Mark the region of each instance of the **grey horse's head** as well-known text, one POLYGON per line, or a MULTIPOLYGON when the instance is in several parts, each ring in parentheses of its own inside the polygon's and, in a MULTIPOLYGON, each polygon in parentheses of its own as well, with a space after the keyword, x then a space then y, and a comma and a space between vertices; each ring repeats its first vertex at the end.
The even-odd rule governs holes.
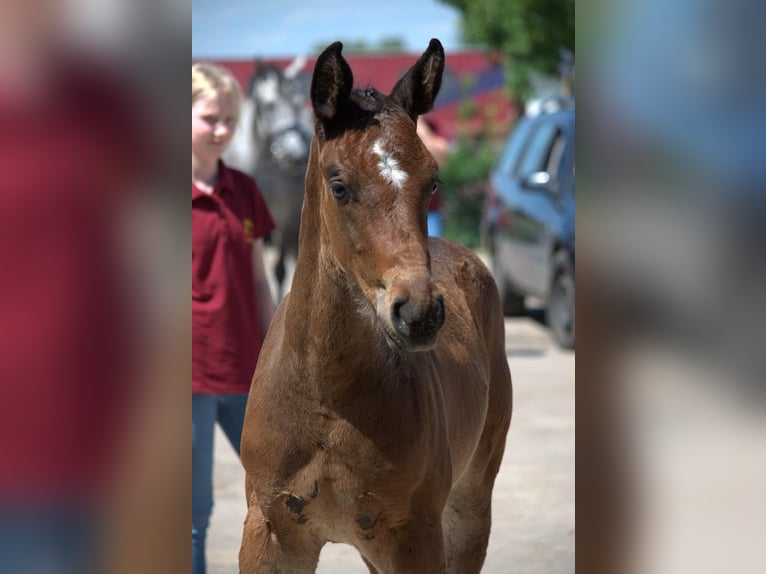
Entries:
POLYGON ((313 121, 308 98, 311 76, 304 70, 305 58, 298 57, 284 70, 269 63, 256 62, 256 70, 246 87, 236 134, 224 157, 228 164, 258 178, 269 177, 268 172, 280 171, 287 175, 302 176, 305 172, 311 138, 313 133, 313 121))

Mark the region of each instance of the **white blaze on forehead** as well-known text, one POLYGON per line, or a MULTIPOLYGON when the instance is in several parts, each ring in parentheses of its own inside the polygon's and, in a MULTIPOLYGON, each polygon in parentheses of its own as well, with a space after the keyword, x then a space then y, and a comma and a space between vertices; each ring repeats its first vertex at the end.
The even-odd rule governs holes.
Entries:
POLYGON ((382 139, 377 139, 374 144, 372 150, 380 159, 378 165, 381 176, 395 186, 397 189, 401 189, 408 178, 408 174, 400 168, 398 162, 389 151, 384 149, 382 139))

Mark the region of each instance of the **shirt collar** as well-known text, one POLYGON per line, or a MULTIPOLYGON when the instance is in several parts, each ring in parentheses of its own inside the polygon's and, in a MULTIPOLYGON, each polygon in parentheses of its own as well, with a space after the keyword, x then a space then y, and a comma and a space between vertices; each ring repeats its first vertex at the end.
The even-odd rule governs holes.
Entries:
POLYGON ((218 181, 215 187, 217 192, 222 192, 226 190, 231 190, 235 188, 232 172, 224 163, 220 158, 218 161, 218 181))
POLYGON ((199 198, 204 197, 207 195, 204 193, 195 186, 193 182, 192 183, 192 190, 191 188, 192 201, 199 198))
MULTIPOLYGON (((218 176, 218 181, 214 187, 214 193, 220 193, 229 189, 233 189, 231 170, 219 159, 217 164, 218 176)), ((201 197, 209 197, 209 195, 205 193, 192 183, 192 201, 201 197)))

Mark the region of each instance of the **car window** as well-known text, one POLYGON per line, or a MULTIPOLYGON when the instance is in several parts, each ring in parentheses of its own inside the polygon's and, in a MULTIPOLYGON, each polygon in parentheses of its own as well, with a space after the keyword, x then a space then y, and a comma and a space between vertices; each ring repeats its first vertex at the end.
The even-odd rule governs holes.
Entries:
POLYGON ((549 149, 547 161, 544 169, 550 174, 553 179, 559 181, 564 174, 561 171, 563 167, 563 161, 567 143, 566 136, 563 130, 557 128, 552 144, 549 149))
POLYGON ((534 172, 547 170, 553 142, 557 133, 561 131, 556 124, 549 122, 540 122, 527 140, 522 155, 513 172, 514 176, 520 177, 524 177, 534 172))
POLYGON ((526 118, 522 118, 517 123, 508 139, 506 144, 499 157, 495 171, 506 176, 510 176, 516 164, 521 149, 527 140, 529 135, 530 129, 533 124, 526 118))
POLYGON ((551 176, 559 185, 559 190, 574 193, 575 146, 574 143, 574 134, 572 130, 572 126, 560 125, 549 154, 547 165, 547 169, 551 176))

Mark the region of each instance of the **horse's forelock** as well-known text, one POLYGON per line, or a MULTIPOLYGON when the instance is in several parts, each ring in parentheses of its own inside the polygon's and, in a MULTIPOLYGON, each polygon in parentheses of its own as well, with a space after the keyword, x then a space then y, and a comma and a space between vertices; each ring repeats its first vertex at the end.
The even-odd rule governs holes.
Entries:
POLYGON ((367 87, 368 88, 352 90, 352 101, 360 107, 362 111, 375 114, 381 111, 384 106, 384 96, 380 92, 373 88, 367 87))
POLYGON ((378 123, 378 115, 386 109, 386 97, 381 93, 373 88, 353 89, 349 98, 339 113, 338 121, 324 123, 320 121, 315 124, 315 131, 321 140, 333 140, 341 136, 349 130, 367 129, 370 125, 378 123))

